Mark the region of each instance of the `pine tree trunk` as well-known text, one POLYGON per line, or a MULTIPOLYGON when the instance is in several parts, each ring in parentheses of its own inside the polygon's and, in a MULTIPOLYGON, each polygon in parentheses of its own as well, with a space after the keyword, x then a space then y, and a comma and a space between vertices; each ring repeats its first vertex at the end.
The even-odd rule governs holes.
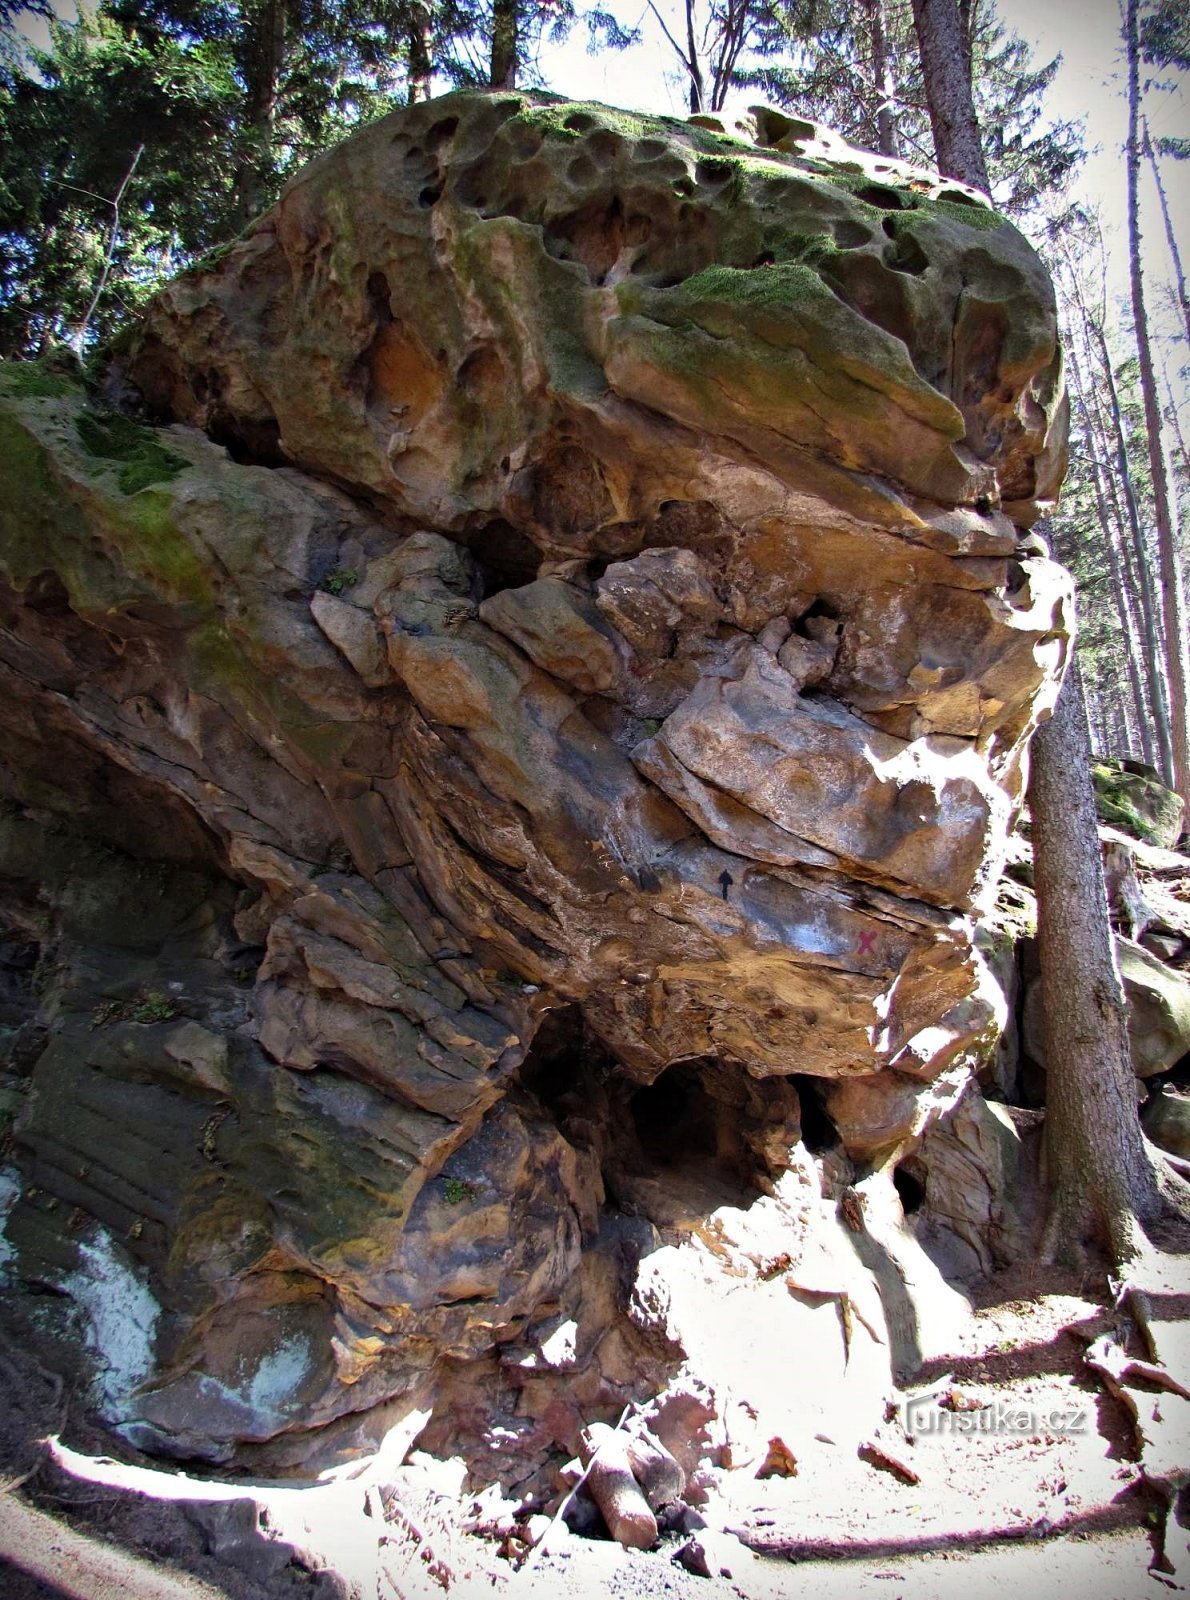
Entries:
POLYGON ((1094 438, 1089 410, 1086 404, 1084 379, 1071 347, 1071 372, 1074 379, 1076 408, 1088 443, 1088 463, 1100 530, 1111 576, 1113 597, 1125 644, 1126 666, 1133 702, 1133 722, 1139 737, 1141 754, 1146 762, 1153 765, 1156 752, 1141 670, 1142 651, 1141 633, 1136 614, 1137 603, 1130 566, 1124 561, 1124 550, 1117 526, 1110 515, 1100 465, 1093 447, 1094 438))
POLYGON ((1187 342, 1190 343, 1190 304, 1181 256, 1171 219, 1165 189, 1161 177, 1159 166, 1146 123, 1144 127, 1143 138, 1144 150, 1149 162, 1159 200, 1167 243, 1174 271, 1178 301, 1184 325, 1187 342))
POLYGON ((1169 422, 1177 452, 1176 462, 1180 462, 1179 469, 1184 479, 1190 478, 1190 459, 1181 427, 1173 386, 1169 377, 1168 369, 1163 358, 1162 369, 1167 398, 1166 415, 1169 422))
POLYGON ((1155 732, 1160 758, 1158 764, 1166 781, 1172 784, 1174 776, 1173 746, 1168 690, 1168 674, 1158 606, 1153 586, 1151 565, 1145 543, 1135 488, 1129 463, 1120 402, 1103 330, 1097 324, 1091 324, 1100 351, 1101 365, 1107 389, 1118 480, 1123 494, 1127 525, 1136 569, 1148 675, 1155 722, 1155 732))
POLYGON ((515 89, 517 80, 519 43, 517 7, 517 0, 493 0, 490 82, 492 88, 504 90, 515 89))
POLYGON ((911 0, 937 161, 941 172, 988 192, 990 187, 970 86, 970 46, 956 0, 911 0))
POLYGON ((700 114, 704 108, 704 82, 700 66, 695 33, 694 12, 694 0, 685 0, 685 9, 687 40, 687 49, 686 60, 689 83, 689 106, 691 115, 700 114))
POLYGON ((288 0, 264 0, 251 8, 246 29, 243 68, 246 86, 243 120, 249 146, 239 165, 235 176, 236 210, 242 227, 257 216, 270 199, 270 180, 273 174, 275 123, 288 35, 288 0))
MULTIPOLYGON (((1104 1242, 1115 1263, 1122 1266, 1139 1252, 1138 1221, 1156 1217, 1160 1201, 1140 1130, 1129 1054, 1122 987, 1116 966, 1102 873, 1082 682, 1072 662, 1052 717, 1033 736, 1030 794, 1047 1059, 1046 1149, 1054 1201, 1046 1243, 1051 1248, 1080 1245, 1087 1229, 1104 1242)), ((935 134, 940 169, 986 190, 988 186, 971 94, 970 58, 965 56, 956 0, 912 0, 929 105, 949 109, 950 122, 966 134, 953 144, 935 134)))
POLYGON ((1149 336, 1147 313, 1144 299, 1139 220, 1139 67, 1138 0, 1128 0, 1125 25, 1128 62, 1129 107, 1128 160, 1128 222, 1131 296, 1145 418, 1158 546, 1173 760, 1173 785, 1190 809, 1190 717, 1187 618, 1174 515, 1170 498, 1162 443, 1161 420, 1149 336))
POLYGON ((1137 1116, 1135 1082, 1128 1042, 1126 1005, 1111 936, 1090 773, 1091 755, 1078 668, 1072 665, 1052 717, 1035 736, 1030 787, 1044 1042, 1047 1073, 1045 1148, 1052 1203, 1045 1252, 1049 1258, 1080 1255, 1086 1243, 1099 1243, 1119 1265, 1134 1257, 1140 1247, 1136 1221, 1151 1222, 1162 1209, 1154 1172, 1147 1156, 1137 1116))
POLYGON ((407 102, 411 105, 428 100, 431 96, 432 63, 430 49, 430 16, 428 8, 418 0, 409 0, 406 27, 408 69, 407 74, 407 102))
POLYGON ((871 49, 871 68, 873 81, 881 98, 876 113, 877 147, 881 153, 894 159, 900 156, 896 129, 895 92, 888 49, 884 0, 865 0, 871 49))

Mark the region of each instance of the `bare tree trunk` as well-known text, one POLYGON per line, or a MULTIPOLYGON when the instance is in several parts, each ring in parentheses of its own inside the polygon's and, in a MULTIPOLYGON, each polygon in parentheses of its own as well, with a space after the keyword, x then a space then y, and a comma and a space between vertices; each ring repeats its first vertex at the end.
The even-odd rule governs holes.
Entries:
POLYGON ((1170 379, 1167 364, 1162 357, 1162 375, 1166 391, 1167 401, 1165 416, 1169 423, 1177 456, 1173 463, 1182 476, 1184 483, 1190 480, 1190 459, 1183 434, 1173 385, 1170 379))
POLYGON ((407 100, 409 105, 428 100, 431 96, 432 63, 430 49, 430 14, 427 6, 419 0, 409 0, 406 27, 408 69, 407 74, 407 100))
MULTIPOLYGON (((730 90, 739 58, 750 32, 752 0, 729 0, 721 13, 721 24, 711 63, 712 78, 711 111, 717 112, 722 110, 730 90)), ((693 59, 693 34, 689 27, 690 12, 688 7, 688 34, 693 59)))
POLYGON ((519 50, 517 0, 493 0, 490 76, 490 86, 495 89, 510 90, 516 88, 519 50))
POLYGON ((1036 735, 1030 789, 1047 1087, 1045 1150, 1053 1201, 1043 1253, 1049 1258, 1079 1254, 1088 1242, 1106 1246, 1114 1262, 1124 1264, 1140 1252, 1139 1222, 1153 1222, 1162 1208, 1154 1171, 1146 1153, 1136 1110, 1135 1078, 1129 1050, 1126 1004, 1115 956, 1102 870, 1093 793, 1089 777, 1091 755, 1078 668, 1072 665, 1052 717, 1036 735))
POLYGON ((1187 339, 1190 343, 1190 301, 1179 248, 1171 219, 1166 194, 1146 121, 1143 125, 1143 147, 1149 162, 1159 200, 1167 243, 1174 270, 1177 296, 1187 339))
POLYGON ((1134 725, 1139 738, 1141 754, 1146 761, 1153 765, 1155 755, 1150 714, 1146 699, 1141 671, 1142 650, 1140 629, 1136 615, 1136 598, 1131 570, 1123 559, 1124 551, 1118 528, 1110 515, 1099 462, 1096 454, 1090 414, 1085 398, 1085 381, 1071 345, 1071 372, 1074 379, 1076 408, 1087 442, 1087 459, 1098 518, 1112 583, 1113 599, 1120 622, 1125 646, 1127 672, 1133 701, 1134 725))
POLYGON ((1098 446, 1094 454, 1106 461, 1115 456, 1116 474, 1104 469, 1103 479, 1117 527, 1127 530, 1128 537, 1121 540, 1125 569, 1129 575, 1136 598, 1144 653, 1148 693, 1160 768, 1167 782, 1173 782, 1173 765, 1164 652, 1152 564, 1142 525, 1111 357, 1104 332, 1102 314, 1093 315, 1086 302, 1078 269, 1068 260, 1069 288, 1079 314, 1078 321, 1088 377, 1081 389, 1098 446), (1111 427, 1105 421, 1100 389, 1095 377, 1097 367, 1108 397, 1111 427))
POLYGON ((956 0, 911 0, 920 53, 936 155, 940 171, 988 192, 990 187, 971 91, 969 42, 956 0))
POLYGON ((694 28, 694 0, 685 0, 685 12, 687 36, 687 52, 686 59, 689 78, 689 106, 692 115, 702 113, 704 104, 704 84, 700 66, 694 28))
POLYGON ((648 4, 668 42, 681 62, 688 81, 688 100, 691 116, 703 112, 705 86, 698 53, 694 24, 694 0, 686 0, 685 7, 686 29, 686 46, 681 44, 670 29, 664 15, 653 0, 648 0, 648 4))
POLYGON ((236 208, 241 225, 246 225, 263 209, 269 198, 269 178, 273 170, 275 124, 287 41, 288 19, 288 0, 264 0, 250 9, 248 21, 245 60, 246 85, 245 118, 251 147, 240 163, 235 176, 236 208))
POLYGON ((1140 250, 1139 201, 1139 67, 1138 0, 1127 0, 1125 29, 1128 60, 1129 126, 1127 154, 1129 255, 1132 307, 1141 379, 1158 544, 1173 763, 1173 785, 1190 808, 1190 701, 1187 694, 1190 669, 1187 641, 1187 619, 1174 516, 1170 500, 1162 442, 1161 418, 1150 345, 1140 250))
MULTIPOLYGON (((1072 662, 1052 717, 1033 736, 1030 794, 1047 1059, 1046 1147, 1053 1202, 1046 1243, 1052 1252, 1062 1242, 1078 1246, 1088 1230, 1106 1245, 1115 1263, 1123 1266, 1140 1252, 1138 1221, 1156 1218, 1161 1203, 1139 1128, 1122 990, 1116 965, 1101 865, 1082 682, 1072 662)), ((969 56, 964 58, 957 0, 912 0, 941 170, 988 189, 971 92, 969 56), (963 136, 950 143, 951 122, 963 136), (948 114, 934 120, 935 103, 948 114)))
POLYGON ((899 158, 900 154, 896 130, 895 91, 888 48, 884 0, 864 0, 871 47, 871 71, 872 79, 881 98, 876 113, 877 145, 881 153, 892 158, 899 158))
POLYGON ((1138 587, 1157 742, 1160 754, 1159 765, 1166 780, 1172 784, 1174 776, 1173 745, 1165 652, 1156 597, 1153 590, 1151 565, 1145 543, 1135 488, 1129 463, 1120 402, 1103 330, 1097 324, 1090 324, 1100 350, 1101 364, 1108 395, 1118 479, 1124 498, 1127 524, 1137 570, 1138 587))

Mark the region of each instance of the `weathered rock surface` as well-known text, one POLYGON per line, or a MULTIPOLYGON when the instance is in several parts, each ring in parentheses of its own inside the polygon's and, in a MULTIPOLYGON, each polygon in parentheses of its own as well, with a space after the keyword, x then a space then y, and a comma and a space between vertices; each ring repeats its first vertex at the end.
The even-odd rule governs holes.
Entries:
MULTIPOLYGON (((442 1392, 443 1370, 534 1373, 542 1406, 517 1424, 525 1451, 560 1446, 681 1355, 665 1315, 624 1314, 640 1255, 773 1188, 802 1161, 801 1121, 835 1118, 838 1181, 912 1151, 993 1045, 1003 1012, 973 941, 971 914, 995 884, 1034 719, 1052 701, 1069 619, 1067 576, 1018 538, 1060 478, 1064 427, 1052 291, 1026 242, 976 197, 928 175, 813 144, 802 125, 765 113, 756 146, 704 129, 525 95, 451 96, 380 121, 312 165, 222 258, 179 279, 152 305, 124 365, 165 430, 140 429, 51 377, 0 374, 0 660, 7 1057, 28 1092, 16 1117, 7 1236, 13 1280, 65 1291, 93 1348, 98 1411, 144 1449, 216 1460, 255 1453, 276 1469, 364 1442, 442 1392)), ((799 1338, 839 1315, 812 1295, 799 1338)))
POLYGON ((1141 1117, 1147 1136, 1163 1149, 1185 1160, 1190 1160, 1190 1097, 1183 1093, 1162 1091, 1153 1096, 1142 1110, 1141 1117))

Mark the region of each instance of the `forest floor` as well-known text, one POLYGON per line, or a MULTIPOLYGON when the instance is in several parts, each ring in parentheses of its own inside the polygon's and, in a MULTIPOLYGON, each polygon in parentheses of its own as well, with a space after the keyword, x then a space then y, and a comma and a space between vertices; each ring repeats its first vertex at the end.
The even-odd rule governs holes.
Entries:
MULTIPOLYGON (((93 1457, 95 1481, 68 1486, 61 1468, 47 1465, 0 1499, 0 1592, 9 1600, 99 1600, 110 1592, 142 1600, 177 1600, 211 1594, 251 1600, 278 1595, 331 1595, 304 1568, 328 1564, 381 1600, 455 1594, 570 1600, 605 1595, 646 1600, 781 1600, 801 1594, 829 1600, 993 1600, 1004 1586, 1061 1600, 1124 1600, 1190 1590, 1190 1491, 1176 1492, 1190 1473, 1190 1399, 1131 1374, 1114 1395, 1087 1362, 1120 1327, 1102 1279, 1020 1269, 988 1279, 975 1293, 975 1314, 956 1348, 916 1376, 919 1430, 907 1437, 903 1408, 877 1432, 887 1459, 862 1458, 822 1439, 798 1460, 796 1476, 761 1479, 740 1471, 717 1474, 705 1513, 713 1532, 701 1534, 709 1577, 689 1573, 673 1559, 688 1537, 672 1533, 652 1552, 625 1551, 609 1540, 582 1538, 556 1523, 544 1548, 519 1570, 493 1543, 459 1533, 445 1496, 414 1496, 412 1520, 390 1526, 369 1581, 360 1541, 377 1546, 362 1494, 337 1501, 336 1546, 352 1549, 351 1572, 312 1537, 299 1562, 271 1572, 261 1551, 245 1563, 243 1525, 231 1540, 209 1520, 201 1530, 173 1504, 99 1486, 114 1469, 93 1457), (153 1558, 155 1570, 121 1571, 119 1588, 96 1580, 106 1556, 113 1581, 121 1549, 153 1558), (205 1580, 206 1589, 171 1575, 171 1564, 205 1580), (37 1519, 35 1507, 59 1520, 37 1519)), ((1146 1281, 1161 1366, 1190 1389, 1190 1253, 1157 1256, 1146 1281)), ((22 1392, 2 1413, 6 1464, 30 1456, 29 1434, 38 1417, 36 1368, 21 1379, 17 1352, 3 1360, 22 1392)), ((1134 1332, 1126 1355, 1145 1358, 1134 1332)), ((249 1542, 269 1543, 252 1525, 249 1542)))

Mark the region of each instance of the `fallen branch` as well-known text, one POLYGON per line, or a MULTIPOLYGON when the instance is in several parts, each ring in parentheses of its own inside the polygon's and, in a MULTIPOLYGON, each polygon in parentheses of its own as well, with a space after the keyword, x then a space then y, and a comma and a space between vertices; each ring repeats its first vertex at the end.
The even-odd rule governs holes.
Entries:
MULTIPOLYGON (((581 1473, 562 1500, 549 1524, 520 1565, 518 1571, 527 1571, 535 1564, 556 1526, 589 1476, 599 1457, 601 1446, 593 1454, 581 1473)), ((618 1421, 603 1444, 609 1443, 611 1437, 619 1433, 636 1408, 635 1403, 629 1403, 624 1409, 618 1421)))
POLYGON ((120 204, 133 177, 145 147, 143 143, 138 146, 113 200, 107 202, 114 208, 107 249, 101 274, 93 296, 71 341, 77 355, 82 356, 88 327, 109 277, 119 237, 120 219, 120 204))

